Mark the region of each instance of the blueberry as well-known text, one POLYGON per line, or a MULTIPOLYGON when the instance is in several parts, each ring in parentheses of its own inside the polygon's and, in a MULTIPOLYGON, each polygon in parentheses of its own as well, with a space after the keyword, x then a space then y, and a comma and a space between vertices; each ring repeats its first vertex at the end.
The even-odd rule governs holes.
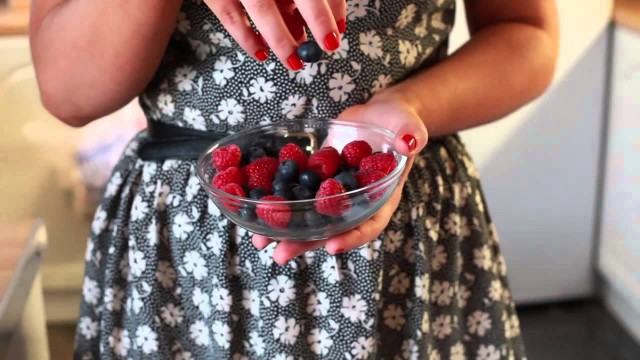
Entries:
POLYGON ((252 162, 259 159, 267 156, 265 150, 259 147, 251 147, 249 151, 249 161, 252 162))
POLYGON ((317 174, 312 171, 308 170, 306 170, 301 173, 299 177, 299 183, 304 186, 311 190, 313 192, 317 191, 320 186, 321 182, 320 178, 317 174))
POLYGON ((293 193, 294 193, 297 200, 306 200, 311 199, 314 197, 314 193, 309 189, 306 187, 302 185, 296 184, 298 185, 294 185, 293 189, 293 193))
POLYGON ((347 171, 348 172, 343 172, 336 176, 335 177, 334 179, 341 183, 346 190, 349 191, 354 190, 358 188, 358 182, 355 176, 351 173, 347 171))
POLYGON ((310 211, 305 212, 305 221, 308 226, 312 228, 317 228, 325 226, 327 223, 327 219, 322 215, 313 210, 308 210, 310 211))
POLYGON ((254 222, 257 218, 257 216, 254 210, 250 208, 240 208, 239 213, 240 217, 244 220, 254 222))
POLYGON ((287 182, 290 182, 294 180, 298 177, 298 166, 295 160, 286 160, 282 162, 278 168, 277 177, 278 179, 283 180, 287 182))
POLYGON ((263 197, 269 194, 267 192, 261 188, 257 188, 249 192, 249 197, 254 200, 259 200, 263 197))
POLYGON ((303 62, 310 63, 315 63, 321 60, 323 56, 323 51, 320 47, 316 41, 310 41, 305 42, 299 46, 297 52, 298 56, 303 62))
POLYGON ((291 187, 290 183, 289 182, 279 178, 277 178, 273 181, 272 185, 274 193, 281 190, 290 189, 291 187))
POLYGON ((291 217, 289 224, 289 228, 294 229, 303 229, 306 227, 305 214, 304 212, 303 212, 296 211, 292 212, 291 217))
POLYGON ((275 192, 274 195, 277 196, 284 198, 287 200, 296 200, 296 197, 294 193, 289 187, 282 189, 275 192))

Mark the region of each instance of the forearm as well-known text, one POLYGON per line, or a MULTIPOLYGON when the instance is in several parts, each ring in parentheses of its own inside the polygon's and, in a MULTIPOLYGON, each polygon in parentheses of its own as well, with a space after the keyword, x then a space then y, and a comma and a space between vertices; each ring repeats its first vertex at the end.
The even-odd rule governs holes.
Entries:
POLYGON ((43 102, 47 109, 67 123, 79 126, 116 110, 125 105, 141 92, 156 71, 175 25, 182 0, 155 0, 151 1, 103 0, 86 1, 74 0, 40 0, 34 2, 32 7, 30 35, 32 47, 32 54, 43 102))
POLYGON ((445 61, 406 80, 392 88, 390 93, 400 96, 412 106, 424 121, 431 137, 438 137, 474 127, 496 120, 508 114, 543 93, 550 83, 555 69, 556 47, 554 38, 548 33, 534 26, 512 22, 506 22, 487 27, 477 32, 467 44, 445 61))

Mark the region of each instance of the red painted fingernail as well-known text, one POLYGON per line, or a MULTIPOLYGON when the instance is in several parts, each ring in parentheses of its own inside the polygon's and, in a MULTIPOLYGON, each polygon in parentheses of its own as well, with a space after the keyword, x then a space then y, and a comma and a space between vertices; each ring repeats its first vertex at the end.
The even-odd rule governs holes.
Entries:
POLYGON ((294 52, 287 60, 287 61, 289 65, 292 70, 297 71, 303 68, 304 64, 303 63, 299 58, 296 52, 294 52))
POLYGON ((337 249, 332 253, 335 255, 340 254, 345 252, 345 250, 341 248, 337 249))
POLYGON ((266 50, 260 49, 262 50, 258 50, 255 54, 255 56, 259 61, 263 62, 267 60, 269 56, 268 52, 266 50))
POLYGON ((411 135, 407 134, 402 137, 402 140, 406 143, 409 148, 410 151, 414 151, 416 149, 417 145, 417 141, 415 137, 411 135))
POLYGON ((325 37, 324 42, 326 49, 330 51, 334 51, 338 49, 340 45, 340 40, 338 36, 335 32, 332 32, 325 37))
POLYGON ((340 33, 343 34, 346 32, 346 23, 345 19, 342 19, 337 22, 337 26, 340 33))

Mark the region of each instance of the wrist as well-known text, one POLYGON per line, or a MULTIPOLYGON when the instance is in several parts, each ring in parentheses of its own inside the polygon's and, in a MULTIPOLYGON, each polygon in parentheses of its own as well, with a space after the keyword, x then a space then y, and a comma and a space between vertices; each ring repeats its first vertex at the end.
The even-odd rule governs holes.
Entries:
POLYGON ((373 102, 382 101, 395 103, 396 105, 409 110, 419 117, 421 118, 423 104, 415 95, 415 93, 403 87, 402 83, 388 88, 376 94, 372 99, 373 102))

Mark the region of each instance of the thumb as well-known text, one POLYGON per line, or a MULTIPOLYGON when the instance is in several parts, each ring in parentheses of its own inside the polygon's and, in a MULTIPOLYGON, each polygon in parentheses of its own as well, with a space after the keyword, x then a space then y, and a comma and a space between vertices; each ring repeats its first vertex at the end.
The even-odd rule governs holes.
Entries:
POLYGON ((417 154, 426 147, 428 140, 428 133, 426 127, 419 118, 406 118, 399 123, 395 123, 393 128, 389 128, 396 133, 395 143, 394 144, 396 149, 400 154, 408 156, 413 156, 417 154))

